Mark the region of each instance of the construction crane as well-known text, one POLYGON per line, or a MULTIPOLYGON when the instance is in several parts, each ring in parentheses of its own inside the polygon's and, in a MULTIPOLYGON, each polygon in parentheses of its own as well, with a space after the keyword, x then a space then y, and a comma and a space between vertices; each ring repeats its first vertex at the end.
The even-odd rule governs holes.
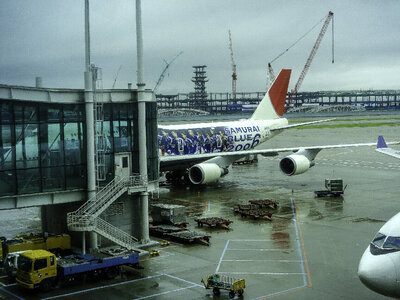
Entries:
POLYGON ((232 44, 231 32, 232 31, 228 30, 229 38, 229 46, 231 59, 232 69, 232 92, 233 104, 236 104, 236 82, 237 78, 236 69, 236 65, 234 59, 232 44))
POLYGON ((275 80, 275 78, 276 78, 271 64, 273 61, 269 63, 268 64, 268 73, 267 88, 266 90, 270 89, 269 88, 275 80))
MULTIPOLYGON (((333 18, 333 12, 329 10, 328 16, 327 16, 325 21, 314 45, 304 67, 296 84, 294 88, 291 92, 289 100, 286 106, 286 110, 289 108, 301 85, 308 71, 312 61, 319 47, 323 37, 325 34, 327 30, 328 26, 330 22, 333 18)), ((333 24, 332 26, 332 63, 334 63, 334 54, 333 50, 334 48, 333 41, 334 43, 333 36, 333 24)))
POLYGON ((157 91, 165 76, 166 71, 167 71, 170 66, 183 52, 182 50, 181 52, 176 55, 168 64, 168 62, 164 60, 164 61, 166 64, 166 65, 161 74, 153 90, 154 94, 157 91))
POLYGON ((122 65, 120 65, 117 72, 115 77, 114 80, 112 87, 112 89, 114 89, 117 81, 118 76, 122 67, 122 65))
POLYGON ((272 84, 275 79, 275 76, 271 64, 287 52, 301 40, 306 36, 321 22, 325 20, 320 32, 310 54, 303 69, 294 89, 291 92, 291 96, 287 105, 288 107, 291 103, 291 101, 297 93, 311 64, 312 61, 318 49, 324 35, 325 35, 328 25, 332 19, 332 63, 334 63, 334 37, 333 16, 333 12, 329 11, 328 15, 322 19, 317 23, 308 31, 291 45, 276 57, 268 63, 268 75, 269 79, 267 83, 267 88, 272 84))

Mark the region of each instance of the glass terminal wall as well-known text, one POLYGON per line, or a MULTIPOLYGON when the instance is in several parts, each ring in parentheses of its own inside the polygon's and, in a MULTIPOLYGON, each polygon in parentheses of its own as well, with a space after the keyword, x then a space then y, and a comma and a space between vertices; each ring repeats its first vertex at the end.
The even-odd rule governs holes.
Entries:
MULTIPOLYGON (((35 102, 0 100, 0 197, 13 195, 39 193, 87 188, 84 108, 84 104, 51 104, 35 102)), ((139 173, 138 153, 137 102, 132 103, 104 104, 104 114, 103 131, 105 138, 106 183, 114 179, 114 153, 123 152, 132 152, 133 167, 133 173, 139 173)), ((148 176, 150 181, 158 179, 157 119, 156 103, 146 103, 147 112, 148 176)))
POLYGON ((0 101, 0 196, 20 194, 26 194, 85 188, 86 184, 86 157, 84 151, 84 135, 83 124, 84 106, 80 104, 53 104, 13 101, 0 101))
MULTIPOLYGON (((103 133, 105 137, 105 141, 106 145, 105 149, 106 175, 106 183, 110 181, 114 178, 114 154, 121 152, 131 152, 133 162, 132 169, 133 173, 139 173, 139 161, 138 128, 138 115, 137 113, 138 109, 137 102, 133 105, 129 103, 114 104, 104 104, 104 112, 103 133)), ((148 177, 149 181, 158 180, 158 159, 157 126, 157 114, 156 103, 146 103, 147 150, 148 164, 148 177)), ((98 134, 100 129, 97 125, 98 134)))

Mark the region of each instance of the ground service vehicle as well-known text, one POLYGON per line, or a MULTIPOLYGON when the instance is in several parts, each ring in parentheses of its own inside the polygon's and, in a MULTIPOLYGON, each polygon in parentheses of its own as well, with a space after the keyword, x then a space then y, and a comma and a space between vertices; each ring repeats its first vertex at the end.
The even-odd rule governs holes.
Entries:
POLYGON ((17 278, 17 283, 23 287, 30 289, 40 288, 41 290, 45 291, 57 285, 66 283, 81 279, 86 275, 91 276, 101 276, 109 279, 114 278, 119 274, 120 266, 125 265, 129 265, 136 266, 139 262, 139 254, 135 252, 131 252, 117 255, 110 255, 99 253, 95 255, 81 254, 74 254, 62 258, 58 258, 51 252, 44 250, 34 250, 21 253, 18 259, 17 278))
POLYGON ((245 286, 245 280, 241 279, 237 280, 230 277, 217 274, 211 274, 206 276, 202 279, 202 283, 203 283, 206 289, 212 288, 214 295, 220 295, 220 289, 227 290, 229 291, 229 297, 233 299, 237 292, 239 296, 243 295, 245 286))
POLYGON ((14 238, 8 240, 4 238, 1 241, 0 259, 6 258, 6 254, 20 251, 42 249, 51 251, 58 255, 59 255, 66 251, 71 249, 71 239, 70 235, 66 234, 60 234, 56 235, 50 234, 44 233, 46 234, 37 234, 21 235, 14 238))
POLYGON ((4 237, 0 237, 0 262, 3 258, 3 242, 7 241, 6 240, 6 238, 4 237))
POLYGON ((4 257, 4 262, 3 264, 4 270, 7 275, 10 279, 12 279, 16 277, 17 269, 17 261, 20 254, 30 250, 26 250, 24 251, 20 251, 9 253, 4 257))

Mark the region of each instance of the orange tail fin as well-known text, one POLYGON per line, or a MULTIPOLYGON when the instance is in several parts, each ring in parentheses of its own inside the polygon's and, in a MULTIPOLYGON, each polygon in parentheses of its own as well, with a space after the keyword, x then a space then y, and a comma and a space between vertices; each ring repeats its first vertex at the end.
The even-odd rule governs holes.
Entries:
POLYGON ((291 69, 282 69, 280 73, 268 91, 252 116, 251 119, 258 120, 274 119, 278 118, 283 115, 287 92, 291 73, 291 69))

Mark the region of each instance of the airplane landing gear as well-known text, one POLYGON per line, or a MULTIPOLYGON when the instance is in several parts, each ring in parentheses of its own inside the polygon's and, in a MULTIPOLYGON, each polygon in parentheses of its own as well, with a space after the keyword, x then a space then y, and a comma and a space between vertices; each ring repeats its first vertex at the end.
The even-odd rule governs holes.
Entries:
POLYGON ((171 172, 167 172, 165 176, 167 180, 168 181, 175 184, 191 184, 188 173, 187 171, 169 171, 171 172))

